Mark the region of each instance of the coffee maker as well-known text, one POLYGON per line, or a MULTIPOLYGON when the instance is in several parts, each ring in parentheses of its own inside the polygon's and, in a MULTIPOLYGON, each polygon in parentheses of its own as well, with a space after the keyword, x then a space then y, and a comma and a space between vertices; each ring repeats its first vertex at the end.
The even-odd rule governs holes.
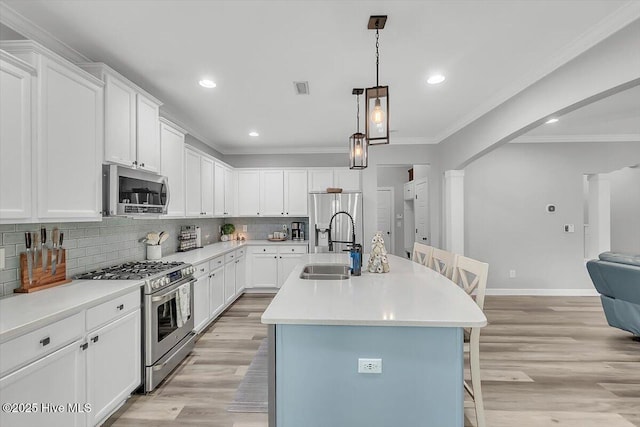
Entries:
POLYGON ((305 241, 304 222, 292 222, 291 225, 291 240, 298 241, 305 241))

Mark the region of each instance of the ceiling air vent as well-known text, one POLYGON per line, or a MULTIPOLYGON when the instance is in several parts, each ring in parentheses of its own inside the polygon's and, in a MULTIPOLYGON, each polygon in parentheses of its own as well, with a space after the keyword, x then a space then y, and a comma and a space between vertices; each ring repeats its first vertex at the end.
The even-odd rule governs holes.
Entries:
POLYGON ((298 82, 294 82, 294 86, 295 92, 298 95, 308 95, 309 93, 309 86, 308 81, 300 81, 298 82))

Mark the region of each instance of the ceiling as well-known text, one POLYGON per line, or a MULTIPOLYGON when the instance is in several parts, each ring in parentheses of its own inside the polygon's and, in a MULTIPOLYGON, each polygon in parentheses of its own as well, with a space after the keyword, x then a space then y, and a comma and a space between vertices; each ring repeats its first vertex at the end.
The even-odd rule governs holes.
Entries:
POLYGON ((355 131, 355 98, 350 94, 353 87, 375 86, 375 34, 365 27, 371 14, 386 14, 390 17, 380 35, 380 83, 390 85, 391 143, 436 143, 532 83, 577 52, 578 43, 620 14, 630 1, 617 0, 407 1, 211 1, 199 0, 129 1, 7 0, 10 7, 91 60, 105 62, 163 101, 163 110, 194 135, 225 154, 249 152, 325 152, 345 149, 349 135, 355 131), (299 96, 294 93, 293 81, 309 81, 310 96, 299 96), (446 82, 433 86, 426 84, 427 75, 438 72, 446 75, 446 82), (217 82, 216 89, 205 90, 196 83, 205 76, 217 82), (247 134, 254 129, 261 134, 255 139, 247 134))

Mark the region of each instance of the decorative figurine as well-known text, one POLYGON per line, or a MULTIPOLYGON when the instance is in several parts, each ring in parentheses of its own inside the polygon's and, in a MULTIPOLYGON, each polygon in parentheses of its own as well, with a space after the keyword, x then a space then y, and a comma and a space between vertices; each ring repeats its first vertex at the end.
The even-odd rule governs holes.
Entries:
POLYGON ((384 240, 381 232, 377 232, 372 238, 372 242, 371 251, 368 263, 367 270, 373 273, 386 273, 390 271, 388 262, 387 253, 386 249, 384 245, 384 240))

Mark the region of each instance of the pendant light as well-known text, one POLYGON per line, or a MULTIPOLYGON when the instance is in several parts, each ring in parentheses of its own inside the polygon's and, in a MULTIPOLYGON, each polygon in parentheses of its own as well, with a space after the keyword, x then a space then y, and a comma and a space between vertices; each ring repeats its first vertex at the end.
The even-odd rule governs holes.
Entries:
POLYGON ((361 88, 354 88, 351 94, 356 95, 357 103, 357 129, 356 133, 352 134, 349 139, 350 163, 350 169, 365 169, 368 165, 368 145, 364 134, 359 131, 359 116, 360 108, 359 97, 365 90, 361 88))
POLYGON ((368 144, 371 145, 389 144, 389 93, 388 86, 379 86, 379 30, 383 29, 387 19, 387 15, 380 15, 378 16, 371 16, 368 23, 368 29, 376 29, 376 86, 371 88, 367 88, 365 96, 366 104, 366 126, 365 131, 368 144))

